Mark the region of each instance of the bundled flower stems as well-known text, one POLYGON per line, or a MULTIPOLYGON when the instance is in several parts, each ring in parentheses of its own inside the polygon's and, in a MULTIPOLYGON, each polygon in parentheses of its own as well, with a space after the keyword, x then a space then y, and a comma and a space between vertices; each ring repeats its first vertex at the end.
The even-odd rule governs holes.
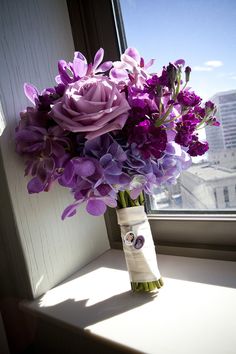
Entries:
POLYGON ((130 279, 131 289, 136 292, 140 291, 143 292, 149 292, 162 287, 163 283, 158 267, 156 257, 155 248, 152 237, 150 226, 143 206, 144 204, 144 197, 142 192, 135 200, 131 199, 128 191, 120 191, 118 194, 118 203, 120 203, 120 209, 117 210, 117 217, 121 230, 121 235, 123 242, 123 248, 130 279))
MULTIPOLYGON (((32 105, 21 113, 15 136, 16 151, 25 157, 26 165, 24 174, 31 177, 27 186, 29 193, 48 192, 56 182, 71 191, 74 201, 62 212, 62 219, 75 215, 81 203, 86 203, 87 212, 96 216, 104 214, 108 206, 114 208, 130 208, 144 205, 143 193, 151 194, 156 186, 175 183, 180 173, 191 165, 191 157, 205 154, 208 149, 208 143, 199 139, 198 130, 208 125, 219 125, 215 117, 216 108, 210 100, 202 105, 202 100, 188 85, 191 69, 180 59, 163 67, 158 73, 148 73, 154 62, 153 58, 146 63, 135 48, 129 48, 121 56, 121 60, 115 62, 107 61, 103 63, 104 49, 98 49, 93 62, 88 64, 86 58, 79 52, 75 52, 73 62, 59 61, 55 86, 47 88, 40 92, 31 84, 24 84, 25 93, 32 105)), ((132 285, 133 289, 151 290, 162 285, 160 279, 143 285, 132 285)))

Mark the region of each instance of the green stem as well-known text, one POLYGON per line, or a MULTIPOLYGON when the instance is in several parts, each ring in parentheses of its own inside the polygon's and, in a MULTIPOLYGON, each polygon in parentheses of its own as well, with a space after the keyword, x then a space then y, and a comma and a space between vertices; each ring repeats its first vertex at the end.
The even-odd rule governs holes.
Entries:
POLYGON ((170 105, 165 114, 161 119, 156 121, 155 126, 158 127, 162 125, 165 121, 167 117, 168 117, 171 112, 173 108, 173 105, 170 105))
POLYGON ((139 196, 139 199, 140 205, 144 205, 144 203, 145 201, 143 192, 141 192, 139 196))
POLYGON ((127 195, 129 199, 129 206, 139 206, 139 203, 137 199, 133 200, 130 195, 130 192, 128 191, 126 191, 127 195))
POLYGON ((139 196, 135 199, 132 199, 129 191, 119 191, 118 194, 118 207, 120 208, 124 208, 131 207, 140 206, 144 205, 144 196, 142 191, 139 196))
POLYGON ((133 292, 150 292, 161 288, 164 284, 162 278, 159 279, 155 281, 147 282, 131 282, 131 288, 133 292))
POLYGON ((187 81, 183 87, 182 88, 182 92, 186 87, 188 82, 187 81))
POLYGON ((124 194, 124 191, 119 191, 118 195, 119 195, 121 206, 122 204, 122 208, 126 208, 127 207, 124 194))

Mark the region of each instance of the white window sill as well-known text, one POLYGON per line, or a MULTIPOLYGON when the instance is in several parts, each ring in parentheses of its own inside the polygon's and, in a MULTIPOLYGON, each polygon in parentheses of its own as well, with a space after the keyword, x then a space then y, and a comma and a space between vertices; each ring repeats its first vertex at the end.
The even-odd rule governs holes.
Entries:
POLYGON ((162 255, 158 256, 159 267, 164 279, 165 285, 156 296, 149 294, 134 294, 130 292, 129 278, 126 269, 122 251, 116 250, 109 250, 74 275, 62 284, 49 291, 40 299, 30 302, 25 302, 21 304, 22 309, 35 315, 58 322, 58 324, 75 329, 79 329, 110 343, 112 352, 112 345, 124 346, 129 350, 137 350, 138 352, 158 354, 223 354, 235 353, 236 343, 236 262, 231 262, 162 255))

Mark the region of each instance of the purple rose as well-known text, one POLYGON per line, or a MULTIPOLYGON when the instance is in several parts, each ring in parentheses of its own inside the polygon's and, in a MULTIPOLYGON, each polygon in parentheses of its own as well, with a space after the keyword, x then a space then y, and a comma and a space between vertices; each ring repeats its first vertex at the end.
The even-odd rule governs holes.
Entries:
POLYGON ((85 137, 89 140, 114 130, 122 129, 128 117, 128 112, 130 108, 124 93, 120 93, 115 84, 106 77, 92 77, 82 79, 69 85, 62 98, 55 104, 53 106, 50 114, 55 121, 63 128, 68 131, 85 133, 85 137))

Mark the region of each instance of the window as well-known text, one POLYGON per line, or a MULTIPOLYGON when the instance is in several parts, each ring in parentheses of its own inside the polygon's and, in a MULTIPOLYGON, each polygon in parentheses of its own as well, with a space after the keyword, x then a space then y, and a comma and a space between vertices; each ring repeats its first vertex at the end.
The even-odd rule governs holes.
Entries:
MULTIPOLYGON (((84 45, 88 53, 93 54, 101 45, 107 54, 115 60, 119 59, 121 53, 127 47, 126 36, 130 46, 136 46, 145 57, 155 54, 153 50, 156 46, 156 56, 160 65, 168 64, 169 60, 183 57, 188 60, 188 56, 194 46, 198 46, 197 42, 199 34, 194 32, 193 23, 197 24, 199 28, 203 25, 205 16, 209 17, 224 12, 224 6, 218 0, 219 9, 213 8, 206 12, 206 3, 202 1, 195 3, 188 14, 188 19, 184 21, 184 12, 187 1, 177 2, 171 0, 171 10, 167 16, 162 16, 166 11, 166 2, 148 0, 145 4, 141 1, 115 0, 87 1, 85 6, 84 1, 77 1, 69 0, 68 4, 76 50, 81 50, 81 44, 76 36, 76 32, 78 28, 78 18, 82 18, 82 26, 87 34, 84 45), (161 40, 167 32, 169 39, 168 45, 163 46, 161 40), (175 27, 172 31, 168 24, 172 15, 174 16, 175 27), (168 23, 160 28, 159 23, 165 17, 168 23), (132 28, 127 32, 126 20, 132 23, 132 28), (137 43, 130 39, 130 33, 134 36, 136 31, 137 43), (145 28, 149 28, 150 36, 144 35, 145 28), (139 15, 136 11, 143 3, 143 7, 139 15), (155 13, 155 22, 150 16, 155 13), (157 34, 152 26, 159 29, 157 34), (187 38, 187 33, 191 33, 192 37, 187 38), (125 13, 125 10, 129 6, 129 12, 125 13), (200 15, 193 20, 196 13, 200 15), (142 48, 147 48, 146 53, 142 48), (184 27, 180 29, 182 22, 184 27), (176 13, 175 5, 178 9, 176 13)), ((162 187, 157 190, 157 196, 147 200, 147 209, 153 233, 154 239, 159 245, 159 251, 177 254, 215 257, 235 259, 236 242, 235 235, 235 217, 231 210, 217 211, 210 211, 205 199, 207 193, 212 206, 213 202, 216 210, 220 199, 217 185, 204 185, 204 181, 197 184, 201 190, 201 198, 197 191, 191 190, 191 179, 194 173, 189 177, 190 171, 186 171, 185 175, 181 177, 176 186, 162 187), (197 196, 204 212, 196 210, 196 201, 193 196, 197 196), (188 212, 180 208, 184 198, 188 204, 188 212), (180 187, 184 178, 184 187, 180 187), (169 209, 165 208, 168 203, 169 209), (206 249, 212 250, 207 253, 206 249)), ((204 94, 208 98, 207 88, 211 82, 211 90, 210 95, 214 95, 215 81, 220 73, 221 63, 206 63, 203 56, 194 64, 197 73, 196 82, 192 82, 195 89, 204 94), (210 79, 202 74, 209 73, 216 79, 210 79), (203 90, 198 88, 205 77, 203 90)), ((206 161, 198 161, 195 169, 199 168, 203 174, 212 169, 212 174, 217 172, 227 151, 219 152, 217 146, 224 147, 224 135, 222 138, 222 131, 218 130, 219 139, 215 144, 216 149, 211 158, 211 166, 206 165, 206 161)), ((119 228, 116 225, 116 219, 115 210, 110 210, 106 217, 106 221, 112 247, 117 248, 121 247, 119 228)), ((230 96, 218 97, 230 120, 235 111, 235 102, 229 104, 235 95, 234 91, 230 96)), ((220 60, 218 48, 212 48, 214 56, 207 57, 207 61, 220 60)), ((224 37, 232 53, 236 41, 224 37)), ((221 79, 222 90, 235 89, 233 75, 232 80, 232 87, 226 87, 223 79, 221 79)), ((215 21, 219 25, 210 27, 217 31, 216 36, 226 31, 220 28, 219 21, 215 21)), ((235 6, 231 1, 232 9, 228 15, 236 14, 235 6)), ((205 49, 200 45, 198 49, 199 53, 205 53, 205 49)), ((235 37, 236 30, 233 26, 231 35, 235 37)), ((211 43, 212 32, 207 43, 211 43)), ((202 31, 199 38, 202 42, 202 31)), ((216 136, 214 131, 211 136, 216 136)), ((223 188, 221 197, 223 197, 223 188)))
POLYGON ((225 205, 228 206, 229 204, 229 194, 228 187, 224 187, 224 197, 225 205))
MULTIPOLYGON (((178 1, 170 0, 171 12, 166 16, 162 16, 167 6, 164 2, 150 0, 146 2, 121 0, 121 5, 127 37, 128 46, 138 47, 146 60, 151 55, 157 58, 157 63, 153 67, 153 72, 160 71, 163 65, 168 64, 169 60, 175 60, 183 57, 192 68, 190 84, 202 96, 204 101, 210 100, 214 101, 218 108, 217 118, 221 123, 221 127, 210 127, 199 131, 200 138, 208 140, 210 148, 208 154, 197 158, 193 158, 193 165, 181 174, 175 187, 165 186, 156 189, 155 193, 150 199, 150 213, 168 213, 198 210, 217 210, 219 206, 215 203, 214 194, 214 188, 220 186, 224 188, 225 182, 229 177, 232 181, 236 181, 236 171, 234 167, 235 163, 229 153, 236 145, 236 127, 235 123, 236 113, 236 95, 235 74, 229 71, 233 70, 235 52, 232 56, 232 51, 225 41, 225 37, 216 30, 213 24, 217 22, 224 26, 224 34, 227 33, 229 38, 234 38, 236 33, 236 27, 234 19, 236 12, 236 6, 230 1, 223 6, 220 1, 215 1, 217 7, 212 10, 212 2, 206 3, 202 0, 193 4, 185 0, 178 1), (191 25, 191 31, 185 31, 185 21, 186 17, 191 25), (179 15, 177 35, 173 36, 172 34, 176 28, 176 19, 179 15), (215 158, 216 151, 219 155, 218 166, 214 167, 216 163, 215 158), (220 47, 224 51, 219 53, 216 48, 220 47), (145 21, 145 24, 140 31, 139 26, 145 21), (201 14, 196 21, 196 13, 201 14), (212 46, 207 46, 210 40, 212 46), (203 23, 206 15, 207 22, 203 23), (181 42, 184 37, 184 46, 181 42)), ((219 205, 223 210, 231 208, 229 202, 219 205)))

